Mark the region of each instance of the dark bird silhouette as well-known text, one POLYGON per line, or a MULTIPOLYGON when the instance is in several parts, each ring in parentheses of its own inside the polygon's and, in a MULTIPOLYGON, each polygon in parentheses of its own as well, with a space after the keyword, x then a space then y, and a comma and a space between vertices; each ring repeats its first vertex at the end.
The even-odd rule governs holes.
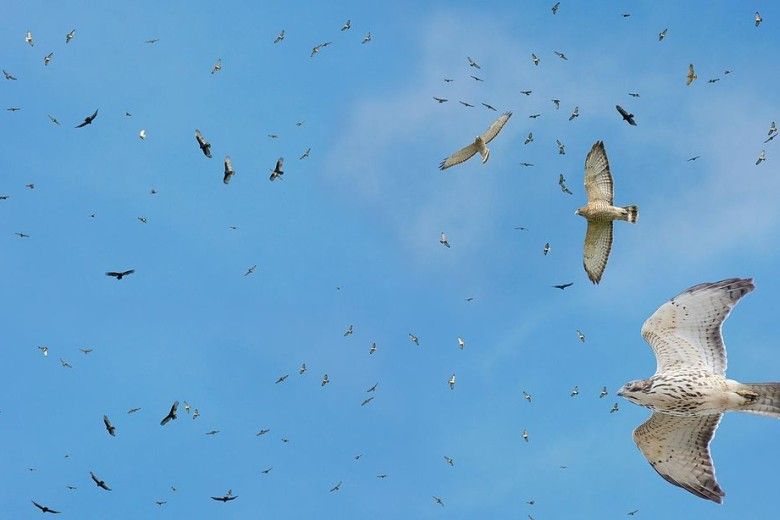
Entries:
POLYGON ((131 269, 126 271, 120 272, 105 272, 106 276, 113 277, 114 277, 118 280, 120 280, 124 277, 128 275, 132 274, 136 271, 133 269, 131 269))
POLYGON ((36 508, 37 507, 42 513, 49 513, 58 514, 61 512, 52 509, 47 506, 39 504, 33 500, 32 500, 32 502, 36 508))
POLYGON ((17 78, 11 73, 10 73, 3 69, 2 71, 6 80, 17 80, 17 78))
POLYGON ((224 172, 223 183, 228 184, 230 180, 235 173, 233 167, 231 158, 229 156, 225 156, 224 163, 224 172))
POLYGON ((197 141, 200 148, 206 157, 210 158, 212 157, 210 149, 211 146, 209 142, 206 140, 198 129, 196 129, 195 134, 196 141, 197 141))
POLYGON ((688 162, 697 160, 697 159, 701 157, 700 155, 696 155, 698 156, 694 156, 686 160, 688 161, 688 162))
POLYGON ((640 93, 630 92, 628 94, 629 96, 637 98, 640 97, 640 93))
POLYGON ((339 481, 337 484, 330 489, 330 492, 335 492, 340 490, 342 483, 342 481, 339 481))
POLYGON ((473 107, 474 105, 468 103, 463 101, 459 101, 459 103, 467 107, 473 107))
POLYGON ((448 101, 448 99, 436 97, 434 95, 433 99, 439 103, 443 103, 448 101))
POLYGON ((177 417, 177 411, 179 403, 178 401, 175 401, 171 407, 167 415, 161 420, 160 425, 163 426, 173 419, 175 420, 177 417))
POLYGON ((265 469, 260 472, 264 474, 269 474, 273 467, 269 467, 265 469))
POLYGON ((555 285, 551 286, 558 289, 564 290, 569 287, 573 285, 573 282, 568 283, 555 285))
POLYGON ((482 102, 481 104, 485 107, 490 110, 496 111, 498 110, 489 104, 482 102))
POLYGON ((132 408, 126 413, 131 414, 138 412, 142 409, 139 407, 135 408, 132 408))
POLYGON ((93 481, 95 482, 98 487, 108 491, 111 491, 111 489, 104 481, 100 479, 91 471, 90 470, 90 475, 93 481))
POLYGON ((374 398, 373 396, 364 400, 361 404, 361 406, 365 406, 365 405, 370 403, 374 398))
POLYGON ((236 495, 237 496, 232 495, 232 490, 228 490, 226 494, 220 497, 216 497, 212 496, 211 498, 216 501, 221 501, 225 503, 229 501, 234 500, 239 497, 236 495))
POLYGON ((12 112, 19 111, 22 109, 19 107, 8 107, 6 110, 12 112))
POLYGON ((285 160, 281 156, 277 161, 275 167, 272 172, 269 178, 272 182, 278 178, 282 178, 284 173, 283 168, 283 161, 285 160))
POLYGON ((622 117, 624 121, 626 121, 629 125, 633 126, 637 126, 633 114, 629 113, 619 105, 616 105, 616 108, 622 117))
POLYGON ((116 437, 116 427, 112 425, 107 415, 103 415, 103 420, 105 427, 107 431, 112 437, 116 437))
POLYGON ((97 117, 98 113, 98 109, 96 109, 94 113, 84 118, 84 121, 80 124, 75 127, 76 128, 81 128, 87 125, 92 124, 93 120, 97 117))

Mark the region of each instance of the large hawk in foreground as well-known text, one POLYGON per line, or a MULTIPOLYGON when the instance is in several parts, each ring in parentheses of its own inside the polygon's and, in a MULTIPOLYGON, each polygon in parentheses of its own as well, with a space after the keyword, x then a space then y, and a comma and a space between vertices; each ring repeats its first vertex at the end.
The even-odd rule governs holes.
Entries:
POLYGON ((454 153, 440 163, 440 169, 443 170, 450 167, 464 162, 479 152, 482 158, 482 163, 487 162, 490 152, 486 145, 495 138, 512 115, 512 112, 505 112, 481 135, 476 137, 474 142, 454 153))
POLYGON ((664 479, 702 498, 720 503, 725 494, 717 483, 709 447, 724 411, 740 411, 780 418, 780 383, 743 384, 725 377, 727 361, 721 328, 730 311, 743 296, 754 289, 753 280, 732 278, 718 282, 701 284, 690 288, 663 305, 645 322, 641 330, 642 335, 652 348, 657 359, 657 371, 650 379, 628 382, 617 393, 630 401, 653 410, 652 416, 634 431, 633 437, 637 445, 652 466, 664 479))
POLYGON ((612 246, 612 229, 614 220, 625 220, 631 223, 636 223, 638 215, 638 207, 634 205, 623 207, 613 207, 613 182, 604 146, 602 141, 597 141, 586 157, 584 181, 588 200, 586 205, 578 209, 575 213, 585 218, 588 222, 584 246, 584 267, 590 280, 595 284, 599 283, 605 269, 612 246))

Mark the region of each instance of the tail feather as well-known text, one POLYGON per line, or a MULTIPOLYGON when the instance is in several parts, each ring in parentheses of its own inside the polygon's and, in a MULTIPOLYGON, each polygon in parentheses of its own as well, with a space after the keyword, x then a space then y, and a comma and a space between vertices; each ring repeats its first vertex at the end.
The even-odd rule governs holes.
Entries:
POLYGON ((636 223, 638 216, 638 206, 634 205, 630 205, 622 208, 627 212, 625 220, 631 223, 636 223))
POLYGON ((740 408, 741 411, 774 417, 780 419, 780 383, 743 384, 739 393, 749 401, 740 408))

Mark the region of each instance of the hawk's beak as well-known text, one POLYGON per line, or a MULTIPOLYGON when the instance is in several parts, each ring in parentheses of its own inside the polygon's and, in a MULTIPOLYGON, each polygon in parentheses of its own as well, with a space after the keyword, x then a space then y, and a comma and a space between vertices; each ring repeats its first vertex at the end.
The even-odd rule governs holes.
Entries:
POLYGON ((623 388, 619 389, 616 393, 618 396, 623 397, 624 397, 624 393, 622 389, 623 388))

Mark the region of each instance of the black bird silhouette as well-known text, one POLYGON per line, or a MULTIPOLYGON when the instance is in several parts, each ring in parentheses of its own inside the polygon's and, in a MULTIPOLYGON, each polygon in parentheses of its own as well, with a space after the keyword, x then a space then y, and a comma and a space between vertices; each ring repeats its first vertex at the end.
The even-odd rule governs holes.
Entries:
POLYGON ((115 426, 112 425, 109 419, 105 414, 103 417, 103 421, 105 426, 108 433, 113 437, 116 435, 116 430, 115 426))
POLYGON ((616 105, 616 108, 622 117, 624 121, 628 122, 629 125, 633 126, 637 126, 633 114, 629 113, 619 105, 616 105))
POLYGON ((195 134, 196 140, 200 148, 203 152, 206 157, 210 158, 212 157, 210 149, 211 146, 209 142, 206 140, 198 129, 196 129, 195 134))
POLYGON ((281 178, 284 173, 283 169, 283 161, 285 160, 281 156, 277 161, 277 162, 269 178, 272 182, 278 178, 281 178))
POLYGON ((232 494, 232 490, 228 490, 226 494, 225 495, 220 497, 216 497, 212 496, 211 498, 214 500, 219 501, 223 501, 221 502, 226 503, 228 501, 234 500, 239 497, 237 496, 238 495, 234 496, 232 494))
POLYGON ((474 105, 468 103, 463 101, 460 101, 458 102, 467 107, 473 107, 474 105))
POLYGON ((61 512, 52 509, 47 506, 39 504, 33 500, 31 500, 35 507, 36 507, 42 511, 40 512, 47 513, 59 514, 61 512))
POLYGON ((564 290, 569 287, 573 285, 573 281, 569 283, 561 284, 552 286, 552 287, 564 290))
POLYGON ((96 109, 94 113, 92 115, 85 117, 83 122, 75 127, 76 128, 81 128, 92 123, 95 118, 97 117, 98 113, 98 109, 96 109))
POLYGON ((133 269, 131 269, 126 271, 120 272, 105 272, 106 276, 114 277, 118 280, 120 280, 124 277, 128 275, 132 274, 136 271, 133 269))
POLYGON ((173 419, 175 420, 177 417, 177 410, 179 403, 178 401, 175 401, 171 407, 169 413, 161 420, 160 425, 163 426, 173 419))
POLYGON ((91 471, 90 470, 90 475, 92 479, 96 484, 99 487, 105 490, 110 491, 111 491, 111 489, 104 481, 100 479, 91 471))

